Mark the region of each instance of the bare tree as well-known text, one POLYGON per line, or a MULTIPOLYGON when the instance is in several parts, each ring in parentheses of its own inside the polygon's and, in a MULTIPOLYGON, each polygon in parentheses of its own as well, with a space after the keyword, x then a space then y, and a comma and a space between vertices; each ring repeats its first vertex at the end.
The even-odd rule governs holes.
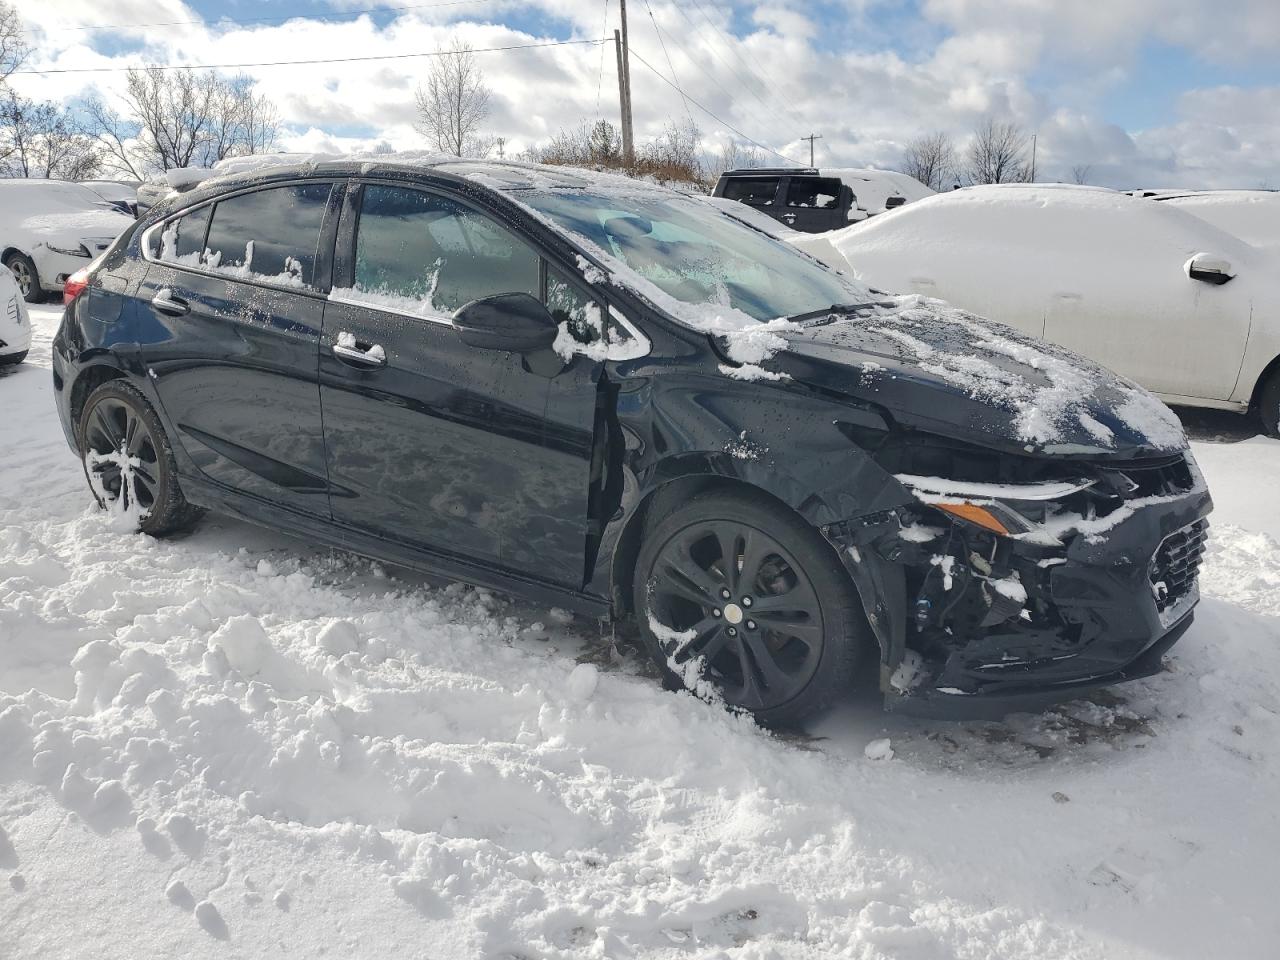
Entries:
POLYGON ((250 79, 244 76, 228 80, 211 71, 166 70, 154 66, 129 69, 121 101, 123 115, 97 97, 85 104, 88 127, 102 148, 106 164, 121 173, 143 180, 149 172, 193 166, 209 166, 227 157, 267 151, 273 146, 279 129, 275 106, 265 97, 254 94, 250 79))
POLYGON ((936 191, 941 191, 949 187, 955 176, 957 168, 957 158, 954 145, 950 137, 942 131, 916 137, 905 146, 899 170, 936 191))
POLYGON ((22 65, 30 51, 25 40, 20 20, 15 9, 3 0, 0 0, 0 85, 4 84, 8 77, 22 65))
POLYGON ((729 170, 759 167, 765 164, 765 160, 759 148, 753 145, 744 146, 733 139, 722 145, 718 153, 711 157, 707 170, 707 179, 713 183, 721 174, 729 170))
POLYGON ((491 94, 471 45, 454 38, 450 49, 433 59, 427 79, 416 91, 416 101, 419 113, 418 130, 431 139, 437 149, 456 156, 473 155, 483 147, 492 148, 493 142, 484 143, 478 134, 479 127, 489 113, 491 94))
POLYGON ((95 141, 84 133, 66 110, 51 102, 35 103, 10 90, 0 101, 0 175, 12 177, 35 177, 61 179, 85 179, 94 175, 102 165, 101 153, 95 141))
POLYGON ((969 147, 966 174, 973 184, 994 184, 1030 181, 1030 169, 1026 159, 1027 137, 1016 123, 988 119, 975 130, 974 137, 969 147))
POLYGON ((1084 185, 1090 182, 1093 167, 1089 164, 1078 164, 1071 167, 1070 174, 1072 179, 1071 182, 1078 185, 1084 185))

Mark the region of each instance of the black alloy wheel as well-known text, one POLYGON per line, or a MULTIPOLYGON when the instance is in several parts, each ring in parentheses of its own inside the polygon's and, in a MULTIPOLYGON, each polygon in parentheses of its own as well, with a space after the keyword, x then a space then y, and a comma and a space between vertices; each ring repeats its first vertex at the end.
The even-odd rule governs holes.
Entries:
POLYGON ((79 434, 85 474, 95 499, 102 508, 122 516, 133 522, 138 530, 153 535, 162 535, 190 525, 202 511, 188 504, 178 487, 172 452, 156 414, 141 394, 125 382, 111 381, 97 388, 89 397, 81 417, 79 434))
POLYGON ((655 526, 641 551, 637 587, 639 622, 655 657, 669 679, 688 684, 691 664, 699 677, 716 684, 727 704, 750 711, 764 722, 792 723, 821 709, 848 687, 857 655, 865 640, 865 621, 846 575, 832 549, 808 524, 776 505, 748 496, 697 497, 655 526))

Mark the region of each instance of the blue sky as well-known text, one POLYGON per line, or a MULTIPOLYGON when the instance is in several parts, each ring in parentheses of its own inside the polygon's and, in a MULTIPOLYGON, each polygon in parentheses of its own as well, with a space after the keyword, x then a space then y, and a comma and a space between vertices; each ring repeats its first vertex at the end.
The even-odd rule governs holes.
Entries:
MULTIPOLYGON (((1105 5, 1069 0, 826 0, 721 4, 711 0, 629 0, 633 49, 710 111, 689 107, 711 150, 732 140, 807 160, 797 136, 812 130, 823 133, 822 162, 891 165, 911 136, 941 128, 960 142, 986 115, 1014 121, 1039 136, 1046 161, 1060 171, 1088 164, 1111 186, 1159 181, 1248 186, 1280 183, 1273 158, 1280 154, 1280 1, 1234 0, 1226 17, 1222 0, 1110 0, 1105 5)), ((115 0, 110 5, 93 0, 14 0, 37 42, 38 67, 147 62, 235 62, 430 50, 457 34, 477 46, 601 35, 605 0, 479 0, 449 4, 395 0, 371 14, 352 15, 371 0, 115 0), (188 19, 205 21, 194 27, 68 30, 69 25, 140 23, 188 19), (266 19, 297 16, 318 22, 283 26, 266 19)), ((427 66, 414 62, 248 71, 281 105, 288 146, 343 147, 360 140, 414 146, 412 91, 427 66)), ((482 61, 495 92, 494 132, 522 146, 583 121, 617 114, 612 49, 582 47, 488 55, 482 61)), ((684 105, 671 88, 633 61, 638 136, 655 136, 669 120, 685 117, 684 105)), ((22 77, 31 92, 67 99, 113 88, 118 76, 22 77)), ((617 24, 617 0, 609 0, 609 33, 617 24)))

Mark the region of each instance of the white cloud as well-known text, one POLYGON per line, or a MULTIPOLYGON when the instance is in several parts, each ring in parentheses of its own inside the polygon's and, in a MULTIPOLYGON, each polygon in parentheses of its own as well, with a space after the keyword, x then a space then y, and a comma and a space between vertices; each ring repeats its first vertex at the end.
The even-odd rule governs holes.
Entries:
MULTIPOLYGON (((638 139, 656 135, 668 119, 685 117, 681 97, 640 61, 669 77, 668 54, 683 87, 727 126, 688 106, 712 143, 736 136, 730 126, 795 158, 808 160, 802 134, 820 132, 819 162, 894 165, 907 138, 937 128, 962 136, 987 113, 1012 118, 1040 134, 1041 171, 1061 177, 1076 163, 1091 163, 1099 180, 1117 185, 1169 181, 1250 185, 1274 177, 1276 91, 1228 88, 1186 92, 1176 103, 1176 121, 1159 129, 1125 131, 1100 117, 1096 105, 1103 92, 1124 81, 1142 42, 1152 38, 1183 45, 1202 58, 1261 57, 1280 48, 1280 4, 1275 0, 1240 0, 1228 9, 1200 0, 1111 0, 1103 17, 1095 4, 1055 0, 924 0, 919 19, 906 28, 919 40, 907 53, 877 48, 871 29, 891 0, 849 0, 845 24, 816 23, 808 5, 794 0, 740 9, 731 24, 750 33, 733 37, 727 5, 653 3, 653 13, 667 46, 666 56, 645 5, 632 5, 633 86, 638 139), (1048 91, 1032 75, 1047 63, 1073 81, 1048 91), (827 32, 857 32, 857 48, 832 53, 827 32)), ((36 68, 119 66, 149 62, 223 63, 412 54, 433 51, 458 34, 478 48, 552 40, 501 25, 504 14, 519 8, 526 23, 535 4, 504 2, 398 12, 385 27, 366 16, 272 24, 178 26, 118 32, 127 53, 106 57, 87 46, 94 33, 66 29, 69 24, 147 22, 199 19, 179 0, 18 1, 38 43, 36 68)), ((423 146, 414 128, 413 90, 428 68, 426 58, 245 69, 280 108, 290 148, 322 149, 321 144, 423 146)), ((489 131, 506 136, 510 152, 597 115, 617 118, 614 48, 610 45, 553 47, 479 55, 494 95, 489 131)), ((118 91, 124 77, 117 73, 15 77, 28 95, 66 100, 94 89, 118 91)), ((601 37, 602 6, 591 0, 540 0, 560 36, 601 37)), ((268 16, 270 8, 243 6, 244 16, 268 16)), ((347 9, 368 7, 370 0, 349 0, 347 9)))

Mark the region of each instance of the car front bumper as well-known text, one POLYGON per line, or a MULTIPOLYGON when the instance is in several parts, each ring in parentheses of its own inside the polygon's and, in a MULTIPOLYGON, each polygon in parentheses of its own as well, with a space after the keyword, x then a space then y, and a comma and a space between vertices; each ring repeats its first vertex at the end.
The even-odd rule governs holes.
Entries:
MULTIPOLYGON (((874 604, 866 603, 874 584, 893 583, 896 567, 929 564, 932 546, 892 562, 894 540, 877 539, 871 526, 861 537, 851 524, 844 535, 853 544, 840 552, 870 612, 882 614, 872 622, 886 650, 888 607, 903 611, 898 617, 901 655, 886 659, 883 681, 887 709, 919 716, 955 719, 995 719, 1012 712, 1037 710, 1106 686, 1159 673, 1163 657, 1191 625, 1199 595, 1196 574, 1212 505, 1208 490, 1199 484, 1185 494, 1132 501, 1105 532, 1071 536, 1053 547, 1012 539, 1005 556, 1006 571, 1017 571, 1028 595, 1022 614, 969 633, 942 623, 931 646, 912 626, 910 613, 915 593, 908 587, 886 604, 882 587, 874 604), (912 679, 890 682, 908 649, 928 651, 912 679)), ((979 578, 974 578, 961 589, 972 589, 979 578)))

